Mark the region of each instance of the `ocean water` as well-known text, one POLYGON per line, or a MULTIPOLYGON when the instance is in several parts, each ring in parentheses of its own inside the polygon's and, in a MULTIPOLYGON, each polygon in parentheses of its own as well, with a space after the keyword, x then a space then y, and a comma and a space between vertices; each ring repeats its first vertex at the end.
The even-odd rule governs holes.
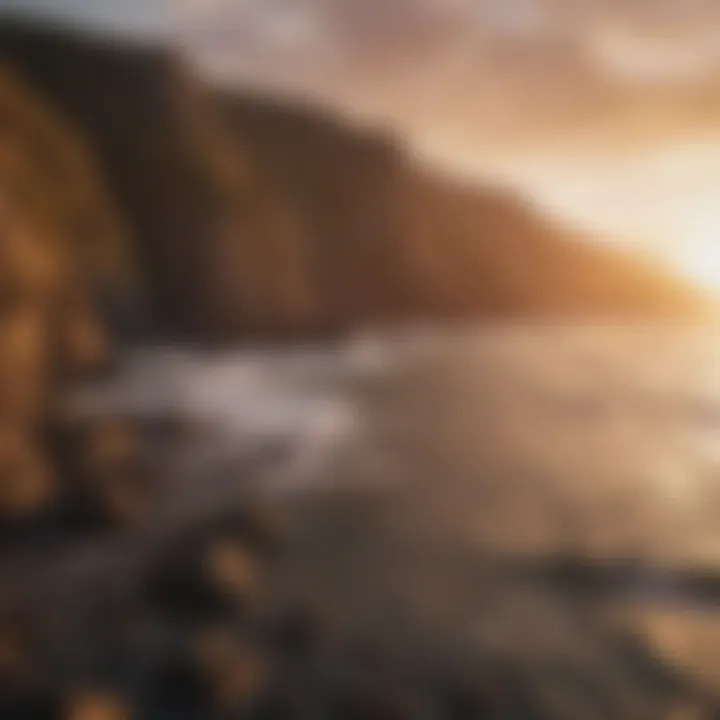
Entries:
POLYGON ((368 335, 335 345, 202 354, 177 348, 144 348, 128 355, 122 373, 109 383, 81 391, 73 404, 83 412, 117 411, 140 417, 180 417, 206 430, 177 451, 216 466, 257 453, 276 457, 265 483, 270 487, 300 490, 323 485, 404 485, 404 491, 432 499, 433 514, 450 513, 457 530, 478 543, 530 547, 569 541, 582 544, 589 554, 640 552, 667 562, 720 563, 720 535, 713 530, 720 508, 720 332, 705 327, 579 326, 503 326, 463 333, 410 331, 392 336, 368 335), (523 519, 506 539, 508 512, 523 519))
POLYGON ((593 678, 616 703, 641 702, 655 681, 625 651, 630 640, 646 659, 694 686, 713 688, 720 674, 720 596, 696 594, 674 578, 688 571, 720 572, 720 333, 712 327, 515 325, 456 332, 415 329, 393 334, 368 333, 339 344, 204 353, 177 348, 142 348, 129 353, 117 378, 77 392, 70 403, 74 411, 87 414, 117 412, 141 418, 180 418, 193 430, 158 453, 171 470, 167 498, 154 521, 156 525, 227 507, 248 491, 270 494, 293 518, 294 542, 280 581, 285 594, 320 604, 340 635, 374 634, 417 657, 514 657, 538 666, 560 660, 593 678), (510 575, 502 568, 542 566, 545 561, 572 554, 601 568, 629 562, 634 569, 601 593, 582 593, 526 575, 510 575))

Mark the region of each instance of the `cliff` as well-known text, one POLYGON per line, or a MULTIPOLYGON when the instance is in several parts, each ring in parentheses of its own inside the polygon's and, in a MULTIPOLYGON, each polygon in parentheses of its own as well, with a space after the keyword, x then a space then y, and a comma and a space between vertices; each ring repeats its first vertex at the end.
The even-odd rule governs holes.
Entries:
POLYGON ((622 318, 685 316, 695 313, 703 304, 697 294, 644 257, 610 250, 593 238, 551 222, 514 196, 492 188, 461 184, 420 165, 391 136, 371 132, 309 109, 251 96, 226 95, 219 98, 239 149, 251 158, 266 183, 301 222, 303 244, 314 258, 314 284, 323 300, 322 305, 341 327, 361 322, 409 318, 603 317, 622 318))
POLYGON ((35 396, 40 386, 46 386, 69 372, 82 371, 94 364, 106 343, 102 333, 103 312, 120 291, 128 291, 126 243, 122 224, 85 148, 65 122, 0 66, 0 244, 0 331, 3 335, 0 352, 7 374, 3 375, 0 408, 7 413, 19 412, 35 419, 42 408, 23 394, 35 396))
POLYGON ((54 424, 58 403, 68 383, 105 367, 113 354, 106 314, 120 294, 129 291, 125 236, 117 214, 85 147, 65 121, 0 65, 0 477, 0 536, 20 524, 56 513, 63 490, 45 441, 48 428, 54 424))
POLYGON ((245 95, 221 93, 201 83, 171 50, 94 40, 77 34, 8 25, 0 34, 1 56, 74 122, 95 153, 129 228, 158 330, 177 337, 236 339, 258 336, 295 336, 348 330, 367 323, 429 318, 560 316, 687 316, 703 305, 694 292, 648 263, 603 249, 552 225, 516 199, 488 190, 464 187, 417 167, 393 138, 357 128, 313 110, 245 95))

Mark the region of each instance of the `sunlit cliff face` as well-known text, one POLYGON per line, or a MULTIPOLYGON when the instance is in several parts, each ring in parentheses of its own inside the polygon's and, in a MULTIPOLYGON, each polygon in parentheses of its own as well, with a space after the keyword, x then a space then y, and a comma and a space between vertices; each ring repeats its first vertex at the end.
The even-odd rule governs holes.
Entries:
POLYGON ((173 37, 207 72, 220 81, 306 95, 359 117, 379 120, 395 128, 421 154, 459 173, 479 178, 490 175, 527 194, 560 217, 629 247, 648 248, 705 286, 720 288, 720 254, 715 248, 720 228, 720 211, 715 207, 720 180, 720 0, 142 0, 25 0, 28 8, 79 18, 132 33, 153 31, 173 37))

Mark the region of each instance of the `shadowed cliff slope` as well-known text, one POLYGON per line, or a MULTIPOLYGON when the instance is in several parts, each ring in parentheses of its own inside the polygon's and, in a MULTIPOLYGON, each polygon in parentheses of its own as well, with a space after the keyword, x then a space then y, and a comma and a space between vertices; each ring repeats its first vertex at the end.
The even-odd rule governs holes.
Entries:
POLYGON ((369 323, 407 319, 523 316, 612 315, 630 316, 687 315, 702 305, 693 292, 649 264, 578 242, 572 233, 555 228, 518 201, 495 192, 462 187, 418 168, 392 138, 358 129, 305 108, 213 91, 198 80, 170 50, 95 41, 68 31, 37 30, 9 24, 0 33, 2 56, 72 119, 96 153, 130 228, 160 330, 175 335, 227 339, 254 336, 304 335, 346 330, 369 323))
POLYGON ((160 328, 181 334, 204 335, 225 334, 225 330, 289 329, 302 309, 301 292, 294 292, 294 246, 286 247, 292 229, 278 202, 272 207, 246 162, 225 137, 211 96, 185 69, 181 60, 161 49, 142 47, 113 47, 102 41, 79 39, 73 35, 11 26, 0 33, 1 54, 31 83, 72 119, 94 150, 131 229, 142 275, 160 328), (264 274, 266 256, 273 269, 270 275, 264 274))

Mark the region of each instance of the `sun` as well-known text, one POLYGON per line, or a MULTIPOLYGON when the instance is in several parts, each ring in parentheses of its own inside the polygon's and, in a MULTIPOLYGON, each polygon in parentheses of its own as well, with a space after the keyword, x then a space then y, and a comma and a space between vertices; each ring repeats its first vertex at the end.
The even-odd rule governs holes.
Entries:
POLYGON ((705 217, 701 223, 697 217, 688 232, 683 233, 684 237, 676 255, 680 271, 704 287, 720 292, 720 213, 712 219, 705 217))
POLYGON ((680 260, 681 270, 698 283, 711 289, 720 291, 720 235, 715 243, 710 241, 696 245, 683 251, 680 260))

